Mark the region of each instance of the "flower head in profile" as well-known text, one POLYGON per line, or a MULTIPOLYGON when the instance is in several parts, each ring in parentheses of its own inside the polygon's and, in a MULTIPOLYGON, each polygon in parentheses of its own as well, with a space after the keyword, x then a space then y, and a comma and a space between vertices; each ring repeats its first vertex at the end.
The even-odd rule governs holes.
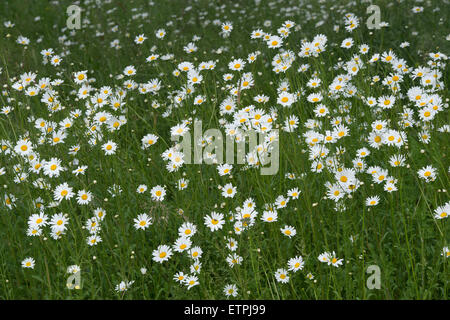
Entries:
POLYGON ((134 282, 135 281, 121 281, 117 286, 116 284, 115 291, 118 292, 124 292, 128 290, 134 282))

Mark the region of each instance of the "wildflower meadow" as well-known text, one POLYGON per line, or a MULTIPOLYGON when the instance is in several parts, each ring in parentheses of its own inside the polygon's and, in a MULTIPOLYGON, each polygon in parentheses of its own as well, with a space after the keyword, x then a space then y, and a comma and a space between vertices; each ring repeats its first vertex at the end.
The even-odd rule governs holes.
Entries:
POLYGON ((422 299, 447 300, 449 296, 450 133, 449 99, 450 7, 449 0, 256 0, 234 1, 204 0, 34 0, 2 0, 0 10, 0 299, 116 299, 175 300, 182 299, 309 300, 422 299))

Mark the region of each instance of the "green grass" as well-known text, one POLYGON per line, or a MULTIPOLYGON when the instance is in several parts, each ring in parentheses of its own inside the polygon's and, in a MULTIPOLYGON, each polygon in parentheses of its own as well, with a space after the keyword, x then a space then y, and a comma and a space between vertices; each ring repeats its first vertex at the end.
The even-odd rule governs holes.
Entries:
POLYGON ((223 288, 228 284, 236 284, 240 299, 448 299, 448 259, 440 255, 449 244, 447 219, 433 219, 435 209, 449 202, 449 133, 436 130, 449 123, 448 100, 449 71, 443 59, 441 69, 443 87, 435 92, 443 99, 444 107, 431 122, 429 144, 422 143, 417 136, 427 125, 418 118, 417 107, 406 98, 407 89, 421 85, 406 74, 394 107, 377 114, 360 97, 391 95, 389 89, 380 83, 371 83, 372 76, 378 75, 382 80, 393 71, 387 63, 367 64, 373 54, 391 50, 412 69, 427 65, 431 51, 449 54, 449 14, 444 1, 374 1, 381 9, 381 19, 390 25, 379 30, 368 30, 365 24, 367 3, 343 1, 303 1, 295 8, 296 1, 261 1, 258 7, 253 1, 154 1, 113 1, 101 5, 82 1, 82 29, 73 31, 66 29, 66 8, 72 1, 12 1, 5 2, 0 13, 0 82, 1 86, 0 107, 10 106, 15 109, 8 115, 0 114, 0 140, 8 140, 13 148, 22 137, 28 136, 41 160, 57 157, 67 169, 58 178, 30 172, 25 182, 15 183, 14 165, 30 166, 24 157, 0 152, 0 165, 6 172, 0 179, 0 299, 224 299, 223 288), (219 176, 216 166, 188 164, 169 174, 160 155, 171 146, 170 128, 187 119, 203 119, 203 130, 220 127, 219 105, 228 95, 223 73, 236 74, 231 83, 236 84, 240 74, 227 68, 233 58, 247 59, 248 53, 261 51, 255 63, 245 65, 244 72, 252 72, 255 83, 251 89, 241 92, 238 108, 254 105, 268 113, 272 106, 278 112, 280 165, 276 175, 261 176, 259 169, 245 169, 243 165, 233 165, 232 176, 219 176), (337 147, 346 148, 339 161, 342 167, 351 168, 357 150, 365 146, 372 152, 366 159, 367 166, 380 166, 397 180, 397 191, 388 193, 366 173, 356 174, 363 185, 343 201, 346 210, 336 212, 334 201, 326 198, 326 182, 335 180, 333 171, 312 172, 305 137, 307 119, 316 119, 323 125, 317 131, 333 130, 329 119, 349 115, 349 135, 328 146, 332 155, 337 147), (116 111, 109 106, 100 109, 126 118, 127 123, 114 133, 102 127, 103 139, 95 146, 90 146, 85 123, 86 102, 76 98, 77 85, 72 74, 86 69, 94 87, 123 87, 123 79, 116 78, 130 64, 138 71, 132 78, 137 84, 159 78, 163 88, 155 95, 128 90, 123 109, 116 111), (162 265, 152 260, 152 251, 162 244, 172 245, 178 236, 178 228, 185 220, 194 223, 198 229, 191 242, 202 249, 200 284, 188 290, 172 279, 179 270, 188 273, 193 260, 185 254, 176 253, 162 265), (39 97, 29 97, 11 87, 24 72, 35 72, 38 78, 64 79, 63 84, 55 88, 65 109, 51 114, 39 97), (271 63, 279 49, 271 49, 260 39, 250 39, 251 32, 259 28, 274 35, 286 20, 293 20, 301 29, 292 31, 282 46, 296 53, 296 59, 286 73, 273 73, 271 63), (189 61, 196 65, 209 59, 217 62, 214 70, 202 71, 203 81, 187 99, 167 117, 163 115, 170 107, 169 95, 187 84, 186 76, 174 77, 172 73, 180 62, 189 61), (359 55, 365 66, 351 79, 358 93, 351 97, 334 100, 327 96, 328 86, 344 69, 334 70, 335 63, 350 61, 361 43, 371 47, 367 55, 359 55), (254 199, 258 213, 255 225, 238 235, 234 234, 233 223, 227 221, 221 230, 211 232, 204 224, 204 216, 214 211, 228 215, 250 197, 254 199), (39 237, 26 236, 28 217, 39 212, 32 203, 38 196, 44 200, 46 214, 67 213, 70 219, 66 233, 58 240, 52 239, 48 225, 39 237), (83 117, 74 121, 64 142, 53 146, 48 143, 38 144, 40 134, 28 117, 60 122, 75 108, 83 111, 83 117), (407 143, 400 148, 385 145, 375 150, 365 141, 374 120, 390 120, 390 128, 407 133, 407 143), (75 197, 50 208, 54 187, 66 181, 76 191, 83 189, 91 191, 94 199, 87 205, 78 205, 75 197), (300 197, 278 211, 278 222, 267 223, 260 220, 265 206, 294 187, 301 191, 300 197), (99 233, 103 241, 95 246, 87 246, 88 230, 82 228, 98 206, 107 211, 99 233), (300 58, 301 40, 311 41, 319 33, 328 37, 326 50, 317 57, 300 58), (276 104, 278 84, 288 79, 291 92, 304 90, 303 96, 288 109, 276 104), (288 284, 277 282, 274 275, 278 268, 287 268, 287 260, 300 254, 305 262, 304 270, 291 274, 288 284), (314 105, 305 100, 309 93, 322 92, 331 118, 317 118, 313 111, 314 105), (243 264, 230 268, 227 263, 226 235, 236 239, 243 264), (75 264, 81 267, 82 289, 67 290, 67 267, 75 264), (367 289, 367 269, 370 265, 378 265, 381 271, 381 289, 367 289), (42 63, 41 49, 53 48, 56 54, 67 53, 58 67, 42 63), (343 265, 337 268, 320 262, 317 257, 325 251, 335 251, 338 258, 344 258, 343 265), (411 128, 402 129, 399 124, 403 107, 413 108, 416 122, 411 128), (144 231, 135 229, 133 219, 145 212, 153 217, 153 224, 144 231), (418 177, 417 171, 428 165, 436 168, 437 180, 427 183, 418 177), (360 26, 350 33, 344 29, 344 15, 350 12, 359 17, 360 26), (166 186, 167 193, 163 202, 152 201, 149 191, 155 185, 166 186), (215 19, 232 22, 233 30, 228 38, 220 37, 220 26, 212 23, 215 19), (285 119, 292 114, 299 118, 298 128, 292 133, 281 130, 285 119), (145 62, 154 45, 158 54, 174 54, 174 60, 145 62), (141 150, 141 138, 148 133, 159 135, 158 143, 145 150, 141 150), (217 186, 227 183, 237 187, 237 194, 232 198, 224 198, 217 186), (118 144, 116 155, 106 156, 100 146, 110 139, 118 144), (408 166, 394 168, 389 165, 389 157, 403 153, 408 166), (199 36, 197 52, 188 54, 182 50, 195 34, 199 36), (306 84, 315 71, 322 82, 321 90, 309 89, 306 84), (86 175, 74 176, 72 160, 88 166, 86 175), (135 281, 127 292, 117 293, 114 289, 122 280, 135 281), (293 226, 298 234, 290 239, 279 231, 286 225, 293 226), (15 206, 11 211, 4 203, 4 193, 16 196, 15 206), (32 184, 39 178, 44 178, 52 187, 43 191, 32 184), (380 196, 380 203, 373 207, 365 206, 365 198, 374 195, 380 196), (190 181, 187 190, 178 191, 175 183, 183 177, 190 181), (22 268, 21 261, 32 256, 36 262, 34 269, 22 268), (258 104, 252 100, 259 93, 271 97, 267 104, 258 104), (342 40, 350 36, 355 42, 351 49, 340 48, 342 40), (114 198, 107 190, 116 183, 123 191, 114 198), (19 34, 30 39, 28 47, 15 43, 19 34), (168 33, 163 40, 155 38, 155 31, 163 27, 168 33), (133 42, 139 33, 149 37, 141 46, 133 42), (198 93, 207 100, 199 107, 192 103, 198 93), (75 157, 67 152, 75 143, 82 147, 75 157), (139 184, 146 184, 149 189, 144 195, 135 192, 139 184), (347 114, 338 109, 343 103, 352 105, 347 114), (310 64, 308 72, 298 73, 299 65, 310 64), (120 50, 109 47, 114 39, 120 40, 120 50), (424 12, 414 14, 412 7, 424 6, 424 12), (299 179, 286 179, 286 173, 294 173, 299 179), (161 105, 157 110, 150 105, 155 100, 161 105), (13 29, 2 25, 7 21, 14 23, 13 29), (399 47, 404 40, 410 42, 410 47, 399 47), (148 17, 132 17, 139 13, 148 13, 148 17), (263 26, 266 19, 271 21, 271 27, 263 26), (305 278, 308 273, 315 275, 313 280, 305 278), (147 268, 147 274, 141 274, 141 267, 147 268), (118 32, 110 31, 117 24, 118 32))

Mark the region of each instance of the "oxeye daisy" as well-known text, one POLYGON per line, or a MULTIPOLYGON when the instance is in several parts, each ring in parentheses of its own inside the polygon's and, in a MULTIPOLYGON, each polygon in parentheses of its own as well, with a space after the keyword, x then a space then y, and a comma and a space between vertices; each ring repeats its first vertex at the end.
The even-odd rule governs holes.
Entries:
POLYGON ((318 260, 323 263, 329 263, 330 259, 331 259, 330 256, 331 254, 329 252, 325 252, 323 253, 318 256, 318 260))
POLYGON ((94 216, 86 220, 85 227, 91 234, 95 234, 100 231, 101 227, 100 223, 98 218, 94 216))
POLYGON ((104 144, 102 145, 102 149, 105 153, 105 155, 112 155, 116 153, 117 148, 117 144, 114 142, 110 140, 104 144))
POLYGON ((50 220, 50 225, 52 225, 52 228, 59 230, 65 230, 69 219, 67 218, 65 214, 61 213, 59 213, 54 215, 53 214, 51 221, 50 220))
POLYGON ((230 33, 232 31, 233 27, 232 23, 230 21, 226 21, 228 22, 223 23, 221 27, 223 32, 226 33, 230 33))
POLYGON ((240 71, 244 68, 245 64, 245 62, 241 59, 237 59, 230 61, 228 65, 229 69, 233 71, 240 71))
POLYGON ((53 55, 51 59, 51 63, 53 66, 57 66, 61 63, 62 59, 59 55, 55 55, 54 56, 53 55))
POLYGON ((29 226, 27 230, 27 236, 40 236, 42 233, 42 229, 34 226, 29 226))
POLYGON ((450 201, 443 206, 437 207, 434 211, 435 215, 434 216, 435 219, 447 219, 450 213, 450 201))
POLYGON ((158 29, 155 33, 156 37, 160 39, 163 39, 165 37, 166 33, 167 32, 163 29, 158 29))
POLYGON ((235 253, 232 253, 227 256, 226 260, 230 267, 232 268, 236 265, 240 265, 242 263, 243 259, 243 258, 235 253))
POLYGON ((289 269, 287 270, 291 271, 296 272, 299 270, 302 270, 304 266, 304 262, 302 257, 300 256, 296 256, 296 257, 289 259, 288 263, 289 269))
POLYGON ((178 233, 180 237, 191 237, 197 232, 197 228, 195 224, 188 222, 184 222, 178 229, 178 233))
POLYGON ((40 213, 31 215, 28 220, 28 225, 32 226, 36 228, 40 228, 46 225, 47 225, 48 221, 47 222, 48 218, 47 215, 42 212, 40 213))
POLYGON ((173 246, 173 249, 177 252, 181 252, 189 250, 191 248, 192 242, 188 237, 180 236, 175 242, 173 246))
POLYGON ((194 263, 190 266, 190 272, 194 274, 199 274, 201 270, 201 265, 202 265, 197 258, 194 263))
POLYGON ((165 261, 169 260, 173 253, 170 247, 166 245, 160 245, 159 247, 152 252, 153 258, 154 261, 157 262, 161 263, 165 261))
POLYGON ((448 247, 443 247, 441 254, 441 256, 445 256, 443 257, 448 258, 450 257, 450 251, 448 247))
POLYGON ((189 290, 193 287, 197 285, 199 285, 198 278, 198 277, 194 275, 190 275, 188 276, 187 276, 185 281, 184 283, 187 287, 188 291, 189 290))
POLYGON ((166 194, 166 192, 165 187, 159 186, 160 185, 153 187, 150 191, 151 196, 154 201, 163 201, 166 194))
POLYGON ((275 203, 277 209, 285 208, 287 205, 289 201, 289 198, 285 198, 285 197, 281 195, 276 198, 275 203))
POLYGON ((128 290, 134 282, 135 281, 122 281, 117 285, 115 287, 115 291, 118 292, 124 292, 128 290))
POLYGON ((238 246, 238 245, 235 239, 230 237, 226 239, 227 243, 226 245, 229 250, 233 252, 237 250, 238 246))
POLYGON ((298 189, 299 188, 293 188, 288 191, 288 196, 292 198, 293 199, 298 199, 300 192, 298 189))
POLYGON ((224 287, 223 291, 225 295, 227 298, 231 296, 234 297, 236 297, 238 294, 237 288, 235 284, 228 284, 224 287))
POLYGON ((34 258, 30 257, 25 258, 21 263, 22 267, 23 268, 29 268, 34 269, 35 263, 35 262, 34 258))
POLYGON ((134 220, 135 223, 134 226, 136 229, 140 229, 144 230, 148 228, 152 223, 152 218, 148 216, 148 215, 144 213, 145 214, 139 214, 134 220))
POLYGON ((288 283, 290 278, 286 269, 280 268, 281 269, 277 269, 277 271, 275 273, 275 277, 278 282, 284 283, 288 283))
POLYGON ((281 37, 274 35, 273 35, 269 37, 266 42, 268 46, 268 47, 272 49, 281 47, 283 43, 283 41, 281 37))
POLYGON ((61 164, 61 160, 57 158, 52 158, 48 161, 43 161, 43 168, 44 174, 50 177, 50 178, 54 177, 58 177, 62 171, 65 171, 65 169, 61 164))
POLYGON ((147 149, 149 147, 153 145, 158 141, 159 137, 153 134, 146 134, 141 140, 143 149, 147 149))
POLYGON ((159 57, 159 55, 157 54, 152 54, 146 58, 146 61, 149 62, 156 61, 159 57))
POLYGON ((222 164, 217 167, 218 172, 220 176, 229 175, 231 174, 232 165, 228 164, 222 164))
POLYGON ((105 210, 102 208, 96 208, 94 211, 94 216, 100 221, 102 221, 104 218, 106 214, 105 210))
POLYGON ((427 182, 434 181, 436 178, 436 169, 430 165, 425 167, 424 167, 418 171, 418 175, 419 177, 427 182))
POLYGON ((85 205, 89 203, 92 199, 92 193, 88 191, 84 190, 79 190, 77 193, 77 203, 81 205, 85 205))
POLYGON ((233 198, 235 195, 237 191, 236 187, 235 187, 230 183, 226 184, 222 187, 222 196, 228 198, 233 198))
POLYGON ((78 84, 80 84, 87 81, 87 70, 82 71, 76 72, 74 74, 74 82, 78 84))
POLYGON ((251 36, 252 39, 260 38, 263 37, 264 33, 261 29, 256 30, 252 31, 251 36))
POLYGON ((223 226, 225 222, 223 214, 214 212, 211 213, 211 214, 204 217, 205 223, 205 224, 211 231, 215 231, 221 229, 222 229, 223 226))
POLYGON ((261 219, 262 220, 266 222, 276 222, 278 218, 278 216, 277 212, 273 210, 268 210, 270 211, 264 211, 262 216, 261 219))
POLYGON ((84 175, 88 166, 83 165, 78 167, 74 170, 71 172, 77 176, 80 175, 78 174, 84 175))
POLYGON ((71 265, 67 267, 66 272, 66 273, 71 274, 75 274, 79 272, 81 272, 81 270, 80 266, 76 265, 71 265))
POLYGON ((366 198, 366 205, 369 206, 376 206, 378 204, 380 199, 379 196, 372 196, 374 197, 370 197, 366 198))
POLYGON ((20 155, 25 156, 26 156, 33 152, 33 147, 31 141, 23 139, 18 141, 14 149, 15 152, 20 155))
POLYGON ((292 94, 288 92, 283 92, 285 91, 281 92, 277 99, 277 103, 283 106, 284 107, 290 107, 295 101, 295 96, 292 94))
POLYGON ((183 190, 187 188, 189 181, 189 180, 182 178, 178 180, 177 185, 178 190, 183 190))
POLYGON ((186 281, 186 275, 182 272, 178 272, 174 275, 173 279, 178 282, 182 284, 186 281))
POLYGON ((341 46, 343 48, 348 49, 352 47, 354 42, 352 38, 347 38, 342 41, 341 46))
POLYGON ((285 225, 286 226, 280 229, 283 234, 288 237, 291 238, 296 235, 296 231, 294 227, 285 225))
POLYGON ((103 241, 102 240, 100 236, 96 234, 92 234, 94 235, 89 236, 86 241, 89 246, 95 246, 99 243, 103 241))
POLYGON ((323 97, 322 94, 318 93, 313 93, 309 95, 308 94, 307 100, 312 103, 317 103, 321 101, 322 101, 323 97))
POLYGON ((56 187, 53 194, 55 201, 57 201, 59 202, 64 199, 70 199, 74 196, 73 189, 66 183, 62 183, 56 187))
POLYGON ((144 193, 147 189, 147 186, 143 184, 142 184, 138 186, 136 192, 140 194, 144 193))
POLYGON ((126 67, 125 68, 123 72, 126 76, 132 76, 136 74, 136 70, 134 66, 131 65, 126 67))
POLYGON ((141 35, 136 36, 134 41, 135 41, 136 44, 141 44, 148 38, 143 34, 139 34, 141 35))
POLYGON ((200 259, 203 253, 203 251, 200 247, 196 246, 188 250, 188 255, 193 259, 200 259))
POLYGON ((329 259, 328 263, 329 265, 333 265, 334 267, 338 267, 343 264, 343 259, 341 259, 337 258, 335 253, 334 251, 329 255, 329 259))

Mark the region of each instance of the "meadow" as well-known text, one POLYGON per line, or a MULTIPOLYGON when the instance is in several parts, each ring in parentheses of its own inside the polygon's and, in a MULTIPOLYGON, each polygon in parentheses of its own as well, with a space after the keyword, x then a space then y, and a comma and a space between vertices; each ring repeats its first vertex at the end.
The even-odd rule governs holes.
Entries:
POLYGON ((0 5, 0 299, 396 299, 448 299, 450 248, 448 217, 450 213, 449 100, 450 5, 448 0, 343 1, 287 0, 257 1, 181 0, 28 1, 5 0, 0 5), (208 130, 217 129, 227 138, 246 147, 243 163, 229 162, 214 150, 217 140, 208 130), (191 148, 201 150, 202 164, 188 160, 180 141, 192 135, 191 148), (255 147, 245 139, 253 131, 260 137, 255 147), (202 133, 194 135, 195 122, 202 122, 202 133), (262 169, 274 165, 276 171, 265 175, 262 169))

